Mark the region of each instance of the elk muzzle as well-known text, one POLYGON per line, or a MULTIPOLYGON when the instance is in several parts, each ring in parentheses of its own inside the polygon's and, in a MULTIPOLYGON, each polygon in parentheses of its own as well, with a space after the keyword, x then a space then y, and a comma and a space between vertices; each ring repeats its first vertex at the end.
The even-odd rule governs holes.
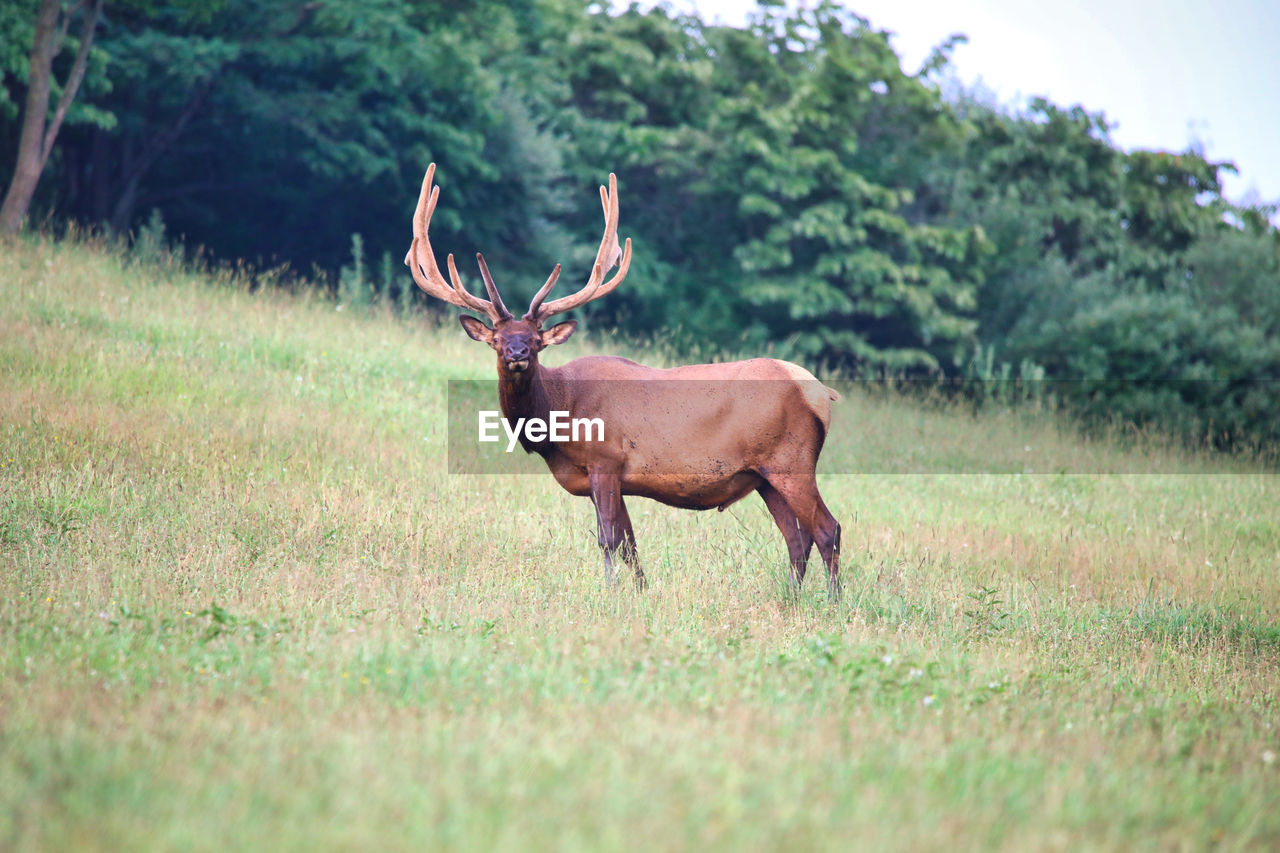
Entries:
POLYGON ((528 369, 531 357, 531 348, 524 340, 507 341, 502 348, 502 358, 508 371, 515 373, 523 372, 528 369))

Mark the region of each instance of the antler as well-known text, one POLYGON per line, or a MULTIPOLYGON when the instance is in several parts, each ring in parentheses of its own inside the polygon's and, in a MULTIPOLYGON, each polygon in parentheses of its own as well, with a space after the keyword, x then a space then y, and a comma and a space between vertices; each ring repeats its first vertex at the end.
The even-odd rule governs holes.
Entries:
POLYGON ((523 319, 541 321, 604 296, 618 286, 628 274, 631 257, 631 239, 626 237, 624 249, 620 249, 617 236, 618 212, 616 177, 612 172, 609 177, 609 188, 599 187, 605 222, 605 229, 590 277, 586 285, 578 292, 541 305, 555 284, 560 272, 560 265, 556 267, 547 281, 534 297, 523 319), (604 274, 616 264, 619 270, 612 279, 602 285, 604 274))
POLYGON ((425 293, 456 306, 484 313, 493 323, 513 317, 502 301, 482 256, 477 253, 477 259, 490 301, 477 298, 467 291, 458 274, 452 253, 446 257, 450 278, 447 282, 441 274, 427 235, 428 228, 439 194, 439 187, 432 187, 435 165, 431 162, 425 175, 413 221, 413 240, 404 262, 409 266, 415 281, 425 293))

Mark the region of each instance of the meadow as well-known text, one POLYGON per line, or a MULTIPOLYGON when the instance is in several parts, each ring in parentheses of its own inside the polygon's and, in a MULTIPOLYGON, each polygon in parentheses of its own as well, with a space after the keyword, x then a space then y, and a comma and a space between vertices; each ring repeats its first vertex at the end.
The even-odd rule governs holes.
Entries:
MULTIPOLYGON (((1274 849, 1280 845, 1280 478, 1245 460, 1207 456, 1148 441, 1087 441, 1056 415, 927 406, 853 389, 836 408, 834 432, 819 469, 823 494, 843 526, 844 600, 829 603, 816 554, 799 600, 787 598, 784 543, 759 499, 716 513, 685 513, 633 498, 631 505, 649 590, 604 586, 591 506, 541 476, 447 474, 446 380, 491 378, 493 357, 449 320, 350 309, 312 293, 249 287, 235 270, 200 274, 85 243, 30 239, 0 246, 0 845, 13 850, 226 849, 1007 849, 1274 849)), ((661 364, 672 356, 588 329, 544 357, 551 363, 602 350, 661 364)))

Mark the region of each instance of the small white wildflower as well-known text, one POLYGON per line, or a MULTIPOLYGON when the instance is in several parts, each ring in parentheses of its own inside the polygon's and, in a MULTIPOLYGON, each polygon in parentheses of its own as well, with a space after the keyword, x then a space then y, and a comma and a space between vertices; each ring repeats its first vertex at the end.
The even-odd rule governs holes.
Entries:
POLYGON ((935 697, 934 694, 928 694, 921 700, 922 706, 929 707, 933 705, 935 701, 935 697))
POLYGON ((1276 759, 1276 753, 1270 749, 1262 751, 1261 758, 1264 764, 1270 765, 1274 763, 1276 759))
POLYGON ((881 658, 882 663, 887 666, 892 664, 893 659, 891 655, 886 655, 881 658))
POLYGON ((923 671, 918 668, 912 668, 909 670, 908 677, 911 679, 915 679, 920 677, 923 675, 923 671))

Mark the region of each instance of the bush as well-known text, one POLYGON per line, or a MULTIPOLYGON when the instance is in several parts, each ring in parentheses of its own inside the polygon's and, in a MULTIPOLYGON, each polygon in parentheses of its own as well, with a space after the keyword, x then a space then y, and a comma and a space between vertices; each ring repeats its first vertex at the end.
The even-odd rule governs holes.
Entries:
POLYGON ((1037 363, 1056 380, 1057 395, 1093 422, 1157 427, 1194 442, 1220 448, 1280 444, 1280 340, 1233 302, 1198 299, 1190 289, 1130 292, 1106 272, 1079 279, 1058 292, 1039 294, 1005 340, 1001 355, 1037 363))

